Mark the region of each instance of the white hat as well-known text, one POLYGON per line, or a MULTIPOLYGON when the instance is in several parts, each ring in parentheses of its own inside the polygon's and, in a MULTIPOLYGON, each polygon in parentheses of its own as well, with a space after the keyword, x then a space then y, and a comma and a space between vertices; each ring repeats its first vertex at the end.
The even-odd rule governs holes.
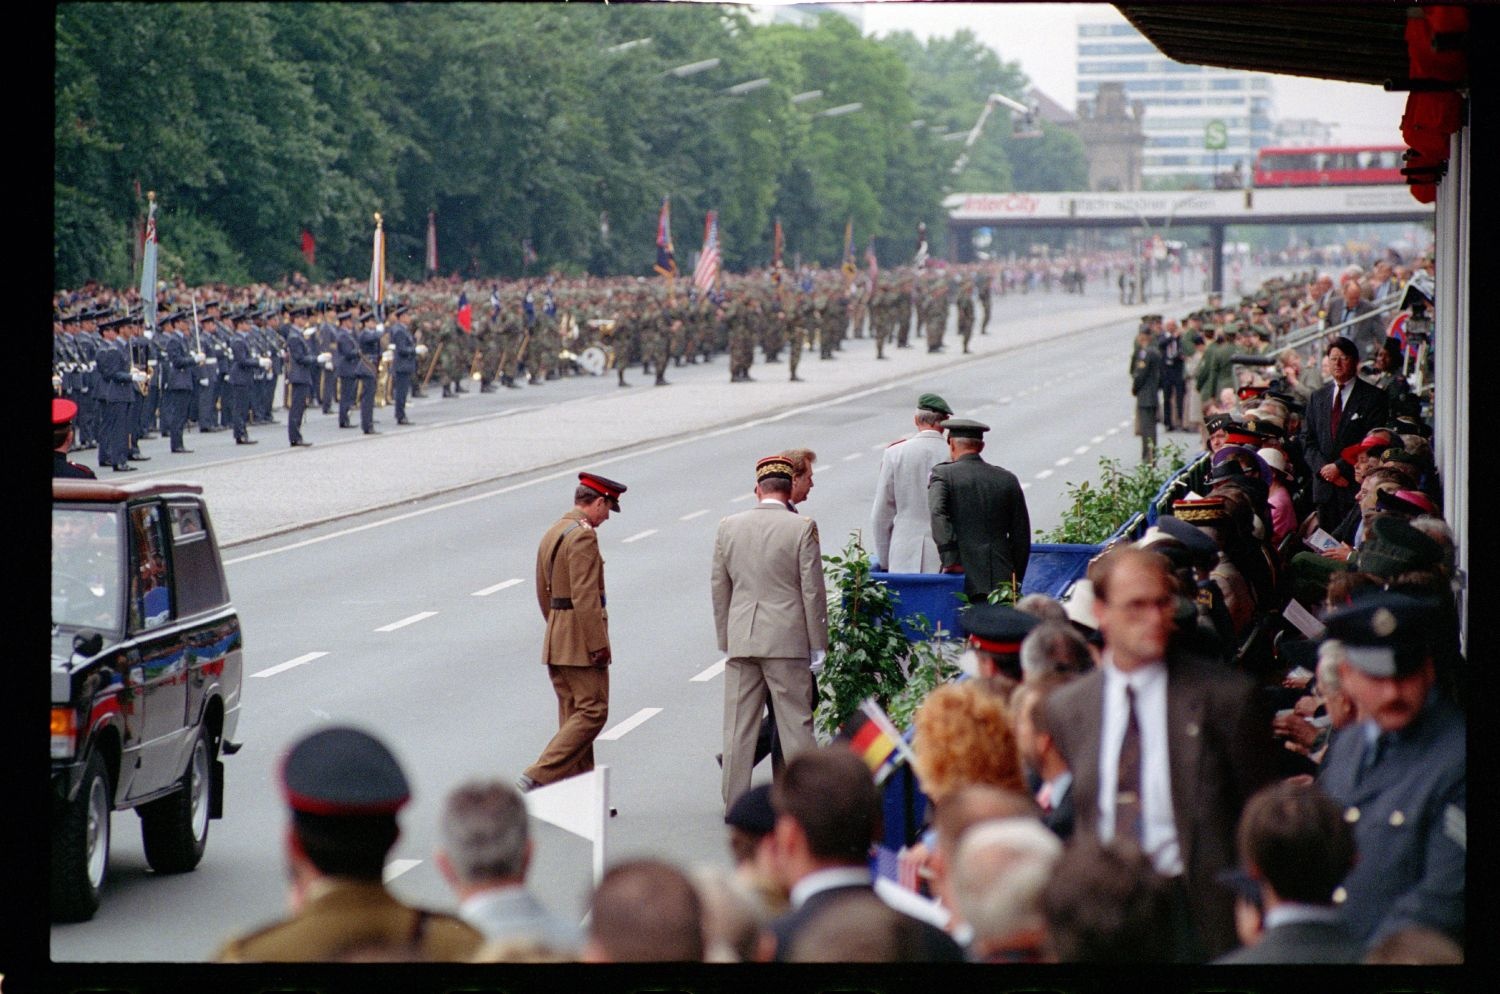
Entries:
POLYGON ((1095 598, 1092 583, 1087 579, 1079 579, 1065 595, 1062 602, 1069 620, 1092 631, 1098 629, 1098 621, 1094 611, 1095 598))
POLYGON ((1280 450, 1272 448, 1261 448, 1257 453, 1262 460, 1274 470, 1284 476, 1289 475, 1285 455, 1280 450))

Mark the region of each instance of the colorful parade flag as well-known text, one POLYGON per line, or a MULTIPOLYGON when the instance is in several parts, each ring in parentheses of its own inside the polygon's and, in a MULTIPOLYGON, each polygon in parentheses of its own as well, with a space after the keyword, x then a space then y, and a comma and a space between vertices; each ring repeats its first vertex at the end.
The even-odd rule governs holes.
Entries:
POLYGON ((844 724, 835 736, 842 741, 866 763, 877 783, 882 783, 902 760, 910 762, 912 755, 901 734, 872 696, 859 704, 859 709, 844 724))
POLYGON ((377 211, 374 215, 376 226, 372 241, 372 262, 368 289, 372 311, 376 314, 376 321, 383 320, 383 307, 385 296, 385 243, 381 216, 377 211))
POLYGON ((657 240, 657 259, 654 268, 657 273, 670 279, 678 275, 670 232, 670 197, 664 197, 659 216, 657 240))
POLYGON ((301 251, 309 267, 313 267, 315 264, 316 243, 313 235, 309 230, 304 228, 301 233, 301 251))
POLYGON ((438 271, 439 265, 437 247, 437 235, 435 221, 435 211, 429 211, 426 241, 426 252, 425 267, 427 272, 434 274, 438 271))
POLYGON ((867 246, 865 257, 872 286, 878 275, 879 269, 873 237, 867 246))
POLYGON ((146 327, 154 330, 156 326, 157 292, 157 237, 155 217, 156 205, 154 192, 149 192, 148 197, 149 204, 144 238, 142 274, 141 278, 140 295, 143 306, 143 322, 146 327))
POLYGON ((711 210, 706 215, 703 247, 695 267, 693 280, 694 288, 705 294, 716 284, 719 272, 720 258, 718 239, 718 229, 716 212, 711 210))
POLYGON ((461 291, 456 312, 456 321, 466 334, 472 334, 472 309, 467 297, 466 291, 461 291))
POLYGON ((852 235, 852 218, 846 221, 846 227, 844 235, 844 241, 842 269, 845 276, 846 284, 853 279, 857 269, 855 258, 855 253, 852 235))

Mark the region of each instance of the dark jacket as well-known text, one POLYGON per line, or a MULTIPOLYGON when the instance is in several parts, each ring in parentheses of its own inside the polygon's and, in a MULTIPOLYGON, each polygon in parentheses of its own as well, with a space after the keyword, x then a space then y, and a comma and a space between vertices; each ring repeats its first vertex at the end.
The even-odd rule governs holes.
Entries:
POLYGON ((953 461, 934 465, 929 481, 928 496, 932 533, 943 567, 962 565, 965 577, 965 592, 971 599, 984 597, 1000 583, 1014 580, 1018 591, 1028 564, 1031 545, 1029 513, 1019 479, 1008 470, 985 463, 978 453, 968 453, 953 461))
POLYGON ((1333 389, 1336 384, 1331 380, 1314 392, 1308 403, 1304 418, 1302 436, 1305 461, 1310 474, 1314 502, 1321 504, 1333 496, 1335 488, 1319 476, 1322 466, 1336 461, 1340 473, 1350 484, 1347 493, 1353 494, 1353 468, 1340 458, 1340 453, 1346 448, 1359 442, 1370 429, 1384 426, 1388 419, 1388 402, 1385 393, 1356 376, 1341 415, 1336 436, 1331 429, 1333 389))
MULTIPOLYGON (((786 962, 797 934, 822 913, 843 899, 853 895, 874 893, 872 885, 850 885, 830 888, 811 895, 800 907, 792 909, 772 922, 770 926, 776 940, 775 959, 779 962, 786 962)), ((947 933, 933 925, 898 912, 915 924, 920 934, 919 950, 922 960, 928 962, 964 962, 963 951, 947 933)))

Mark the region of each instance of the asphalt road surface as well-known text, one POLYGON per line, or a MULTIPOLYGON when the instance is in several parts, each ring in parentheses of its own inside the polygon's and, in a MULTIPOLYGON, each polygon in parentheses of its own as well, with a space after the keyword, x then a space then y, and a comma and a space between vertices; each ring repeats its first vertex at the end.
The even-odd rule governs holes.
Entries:
MULTIPOLYGON (((722 685, 708 586, 713 537, 720 517, 751 506, 755 459, 794 445, 817 451, 814 488, 802 511, 817 519, 825 553, 836 552, 867 522, 881 448, 910 431, 915 395, 937 389, 958 413, 993 425, 984 458, 1013 470, 1023 481, 1035 528, 1059 524, 1067 484, 1097 478, 1100 456, 1132 465, 1138 455, 1126 370, 1133 319, 1114 322, 948 366, 938 378, 919 372, 711 429, 643 439, 603 456, 555 464, 393 507, 236 545, 226 551, 228 578, 245 630, 247 674, 238 754, 226 758, 225 818, 212 824, 206 859, 194 873, 158 878, 145 867, 135 815, 118 814, 104 906, 92 922, 51 927, 51 957, 57 961, 203 961, 228 936, 284 915, 283 813, 276 782, 277 759, 295 737, 331 722, 356 724, 379 734, 395 750, 415 788, 387 873, 394 891, 404 899, 450 910, 454 904, 432 861, 440 803, 446 790, 471 777, 513 779, 537 755, 555 728, 555 700, 537 655, 543 629, 532 582, 537 537, 570 505, 574 473, 591 468, 630 485, 622 510, 601 527, 614 656, 609 720, 595 754, 609 769, 617 817, 610 822, 609 859, 652 853, 681 864, 729 864, 714 753, 721 749, 722 685)), ((543 902, 561 914, 581 918, 591 883, 588 843, 534 820, 538 848, 531 883, 543 902)), ((559 419, 600 393, 601 381, 580 378, 522 391, 413 405, 414 420, 503 418, 520 402, 541 394, 559 419)), ((1099 306, 1101 299, 1056 294, 1019 299, 1012 318, 1042 322, 1071 307, 1099 306)), ((195 464, 254 457, 214 436, 195 436, 195 464)), ((308 435, 316 442, 358 436, 313 413, 308 435)), ((728 379, 723 360, 668 373, 673 379, 728 379)), ((870 342, 852 340, 836 362, 869 362, 870 342)), ((785 366, 755 365, 755 376, 784 376, 785 366)), ((284 440, 284 426, 268 426, 257 435, 284 440)), ((805 375, 817 375, 821 363, 804 355, 805 375)), ((315 459, 327 451, 317 447, 288 457, 315 459)), ((401 473, 376 461, 370 472, 401 473)), ((1169 436, 1190 448, 1196 438, 1169 436)), ((296 493, 266 498, 296 502, 296 493)))

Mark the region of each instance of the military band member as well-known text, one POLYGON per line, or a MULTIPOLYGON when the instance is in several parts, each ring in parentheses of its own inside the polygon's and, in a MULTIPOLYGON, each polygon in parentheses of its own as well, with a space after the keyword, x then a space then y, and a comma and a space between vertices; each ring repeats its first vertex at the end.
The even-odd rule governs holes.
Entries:
MULTIPOLYGON (((305 329, 299 330, 294 327, 287 338, 287 378, 291 391, 287 428, 290 447, 309 447, 313 444, 304 440, 301 431, 305 411, 308 405, 314 385, 322 372, 322 364, 328 357, 315 351, 314 339, 318 332, 318 327, 310 322, 305 329)), ((310 315, 309 311, 302 311, 295 316, 310 315)))
POLYGON ((607 720, 611 655, 602 557, 595 530, 620 509, 619 500, 627 486, 586 471, 580 474, 573 507, 546 531, 539 545, 536 562, 536 592, 546 627, 542 656, 558 700, 560 727, 539 758, 521 774, 516 785, 522 792, 594 769, 593 742, 607 720))
POLYGON ((336 354, 334 370, 338 381, 338 425, 340 429, 352 427, 349 413, 356 399, 359 382, 360 351, 358 338, 353 326, 353 311, 343 311, 338 314, 338 328, 335 341, 336 354))
POLYGON ((247 421, 250 401, 250 395, 255 373, 262 368, 260 357, 254 353, 249 333, 250 321, 248 313, 241 311, 235 317, 236 329, 231 344, 232 361, 230 374, 232 423, 236 444, 257 444, 248 434, 247 421))
POLYGON ((162 431, 170 438, 170 452, 188 455, 191 451, 184 446, 183 435, 188 416, 197 366, 196 358, 192 353, 183 325, 187 316, 179 312, 163 320, 166 330, 161 337, 161 362, 164 378, 161 406, 162 431))
POLYGON ((330 727, 302 738, 290 749, 280 767, 281 790, 290 812, 290 827, 285 836, 285 862, 290 878, 292 912, 287 918, 227 943, 216 955, 218 962, 323 962, 373 957, 405 956, 415 960, 456 961, 472 958, 484 941, 481 934, 455 917, 403 904, 388 892, 383 881, 384 863, 399 834, 397 813, 410 799, 410 788, 398 762, 383 743, 366 733, 350 727, 330 727))
POLYGON ((381 355, 381 341, 384 331, 383 325, 378 325, 374 312, 368 312, 361 316, 362 328, 358 335, 359 356, 355 374, 359 384, 360 396, 359 400, 361 428, 364 434, 374 434, 379 432, 374 428, 374 407, 377 372, 381 355))
POLYGON ((101 323, 99 328, 104 340, 96 353, 97 379, 101 404, 101 418, 98 454, 100 468, 110 467, 117 472, 135 471, 135 467, 129 465, 128 417, 132 398, 136 393, 135 380, 130 365, 128 352, 119 337, 121 327, 128 319, 119 318, 101 323))
POLYGON ((413 423, 406 417, 406 401, 416 374, 419 355, 426 352, 425 346, 418 345, 408 325, 399 319, 408 307, 402 304, 393 313, 395 320, 391 328, 391 346, 394 351, 392 370, 394 381, 394 402, 397 425, 409 425, 413 423))

